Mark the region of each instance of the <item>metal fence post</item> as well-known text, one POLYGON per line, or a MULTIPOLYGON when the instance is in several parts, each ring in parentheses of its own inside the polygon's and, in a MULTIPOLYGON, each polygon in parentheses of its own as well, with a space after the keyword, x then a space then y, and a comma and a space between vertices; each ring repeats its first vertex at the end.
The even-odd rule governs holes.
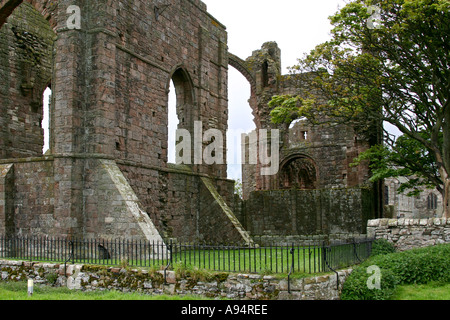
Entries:
POLYGON ((294 246, 293 244, 291 250, 290 248, 290 253, 292 258, 291 267, 290 271, 288 275, 288 291, 289 295, 291 293, 290 288, 290 277, 294 268, 294 254, 295 248, 294 250, 294 246))
POLYGON ((168 263, 165 268, 164 271, 164 284, 167 284, 167 271, 172 262, 172 253, 171 255, 172 249, 172 242, 170 239, 168 247, 167 245, 166 247, 168 252, 166 253, 169 255, 168 258, 168 263))
MULTIPOLYGON (((337 271, 332 268, 330 264, 331 262, 328 261, 330 257, 327 253, 331 253, 331 244, 330 242, 330 246, 326 246, 324 240, 323 245, 323 253, 324 261, 327 267, 336 274, 337 286, 337 290, 339 290, 339 275, 337 271)), ((325 272, 325 269, 324 270, 325 272)))

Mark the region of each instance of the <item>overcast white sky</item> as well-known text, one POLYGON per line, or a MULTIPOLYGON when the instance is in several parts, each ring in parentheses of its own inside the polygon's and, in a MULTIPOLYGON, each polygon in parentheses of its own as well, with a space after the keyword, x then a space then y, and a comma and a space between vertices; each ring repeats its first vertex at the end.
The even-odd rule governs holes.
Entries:
MULTIPOLYGON (((209 13, 226 26, 228 34, 228 43, 229 51, 243 59, 249 57, 254 50, 260 49, 263 43, 269 41, 276 41, 281 51, 283 73, 287 73, 287 68, 296 64, 298 58, 311 51, 317 45, 330 39, 330 31, 332 27, 328 18, 345 5, 344 0, 235 0, 202 0, 207 6, 209 13)), ((250 132, 254 127, 250 106, 247 101, 250 96, 250 87, 246 79, 233 68, 229 67, 229 128, 234 131, 250 132)), ((228 159, 228 177, 232 179, 241 179, 241 173, 240 158, 228 159)), ((228 153, 232 148, 239 157, 239 140, 233 144, 229 140, 228 153)))
POLYGON ((218 0, 202 0, 207 6, 208 12, 226 26, 228 34, 228 46, 230 52, 242 58, 250 56, 253 50, 259 49, 264 42, 271 41, 276 41, 282 51, 282 64, 284 68, 295 64, 296 60, 319 44, 329 39, 329 33, 331 29, 328 17, 346 4, 343 0, 230 0, 223 1, 218 0))

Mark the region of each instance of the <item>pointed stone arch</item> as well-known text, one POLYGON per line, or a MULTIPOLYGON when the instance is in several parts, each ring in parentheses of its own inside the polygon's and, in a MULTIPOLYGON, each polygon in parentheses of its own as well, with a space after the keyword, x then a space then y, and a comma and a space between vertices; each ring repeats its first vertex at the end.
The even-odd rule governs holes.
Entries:
POLYGON ((0 29, 8 18, 16 8, 24 2, 27 2, 33 5, 43 16, 47 20, 54 31, 56 31, 56 27, 57 23, 56 14, 58 3, 58 1, 46 0, 0 0, 0 29))
MULTIPOLYGON (((190 75, 186 68, 182 63, 172 68, 166 84, 166 94, 169 95, 170 85, 172 83, 175 90, 176 104, 176 113, 179 123, 178 121, 177 129, 187 129, 193 137, 194 131, 194 122, 199 119, 199 112, 197 106, 197 101, 194 84, 190 75)), ((192 158, 190 164, 194 163, 192 158)), ((170 108, 168 104, 166 108, 170 108)), ((168 118, 168 126, 170 120, 168 118)), ((169 112, 166 113, 169 117, 169 112)))
POLYGON ((280 170, 278 176, 279 189, 317 189, 318 185, 318 172, 317 167, 313 159, 303 154, 293 154, 282 161, 280 165, 280 170))
POLYGON ((190 75, 186 68, 181 64, 174 67, 171 71, 170 76, 166 84, 166 92, 169 93, 170 82, 172 81, 175 88, 176 93, 177 105, 177 115, 180 121, 179 128, 187 129, 189 130, 193 129, 194 121, 198 119, 199 115, 198 113, 197 102, 195 91, 194 84, 190 75))
POLYGON ((249 69, 246 62, 237 56, 231 53, 228 53, 229 62, 229 66, 230 65, 240 72, 248 81, 250 83, 251 89, 252 92, 256 92, 256 81, 249 69))

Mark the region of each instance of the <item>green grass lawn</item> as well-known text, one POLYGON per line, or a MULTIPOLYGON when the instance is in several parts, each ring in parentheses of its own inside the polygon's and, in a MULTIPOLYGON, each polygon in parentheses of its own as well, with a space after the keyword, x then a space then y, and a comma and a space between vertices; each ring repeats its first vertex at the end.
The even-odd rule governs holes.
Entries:
MULTIPOLYGON (((26 282, 0 282, 0 300, 209 300, 208 298, 190 295, 182 296, 175 296, 161 295, 155 296, 138 293, 125 293, 118 291, 110 290, 90 292, 73 291, 65 287, 54 287, 35 285, 33 296, 28 296, 26 282)), ((426 285, 405 285, 399 286, 392 300, 450 300, 450 284, 431 283, 426 285)))
POLYGON ((190 295, 183 296, 155 295, 149 295, 137 293, 125 293, 118 291, 111 290, 86 292, 71 290, 65 287, 55 287, 35 285, 32 296, 28 296, 26 282, 0 282, 0 300, 209 300, 208 298, 190 295))
POLYGON ((415 284, 411 285, 402 285, 398 287, 394 296, 392 300, 450 300, 450 284, 432 283, 424 285, 419 285, 415 284))
POLYGON ((268 247, 270 248, 252 249, 228 250, 205 250, 197 251, 193 250, 180 252, 175 253, 173 257, 174 264, 181 264, 190 267, 195 267, 215 271, 242 272, 271 273, 288 273, 292 266, 292 262, 294 262, 293 272, 314 273, 322 271, 322 265, 320 248, 299 248, 291 255, 288 248, 284 248, 268 247))
MULTIPOLYGON (((296 247, 293 254, 290 253, 290 247, 245 248, 236 249, 232 247, 224 248, 210 246, 206 248, 200 248, 192 245, 188 251, 183 247, 175 247, 171 259, 171 268, 173 269, 175 265, 182 265, 189 268, 195 268, 213 271, 236 272, 250 272, 266 274, 285 273, 289 273, 293 264, 293 272, 308 273, 312 274, 322 272, 324 268, 322 260, 322 249, 319 247, 296 247)), ((133 252, 125 259, 113 257, 110 259, 102 259, 86 257, 82 259, 70 259, 67 263, 93 264, 100 265, 130 267, 146 267, 158 269, 164 268, 169 264, 168 256, 163 256, 161 260, 156 258, 140 259, 139 257, 147 255, 145 253, 133 252)), ((27 261, 41 261, 50 262, 52 261, 39 257, 27 257, 27 261)), ((62 261, 55 260, 53 263, 61 263, 62 261)), ((14 260, 20 260, 20 257, 15 257, 14 260)))

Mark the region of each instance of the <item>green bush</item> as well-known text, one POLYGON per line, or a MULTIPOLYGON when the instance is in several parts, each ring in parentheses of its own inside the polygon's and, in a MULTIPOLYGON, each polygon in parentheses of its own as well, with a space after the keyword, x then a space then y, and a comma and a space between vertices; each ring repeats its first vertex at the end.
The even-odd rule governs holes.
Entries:
POLYGON ((355 268, 344 284, 341 299, 346 300, 385 300, 391 298, 395 290, 397 284, 425 284, 433 281, 443 283, 450 283, 450 245, 446 244, 400 252, 385 254, 377 254, 355 268), (381 271, 380 289, 369 289, 367 282, 371 274, 367 273, 368 267, 373 265, 377 266, 381 271))
POLYGON ((399 279, 400 284, 424 284, 431 281, 446 282, 449 280, 450 253, 450 245, 438 245, 433 247, 420 248, 393 254, 374 256, 372 262, 376 265, 382 268, 389 269, 393 271, 399 279))
POLYGON ((385 254, 394 253, 396 250, 395 246, 392 243, 385 239, 377 239, 373 242, 372 246, 372 250, 371 255, 374 256, 382 254, 385 254))
POLYGON ((373 274, 367 272, 369 265, 364 264, 355 268, 344 284, 341 296, 341 300, 389 300, 393 295, 399 280, 392 271, 388 269, 380 269, 380 289, 375 289, 377 288, 370 289, 367 283, 369 279, 373 274))

